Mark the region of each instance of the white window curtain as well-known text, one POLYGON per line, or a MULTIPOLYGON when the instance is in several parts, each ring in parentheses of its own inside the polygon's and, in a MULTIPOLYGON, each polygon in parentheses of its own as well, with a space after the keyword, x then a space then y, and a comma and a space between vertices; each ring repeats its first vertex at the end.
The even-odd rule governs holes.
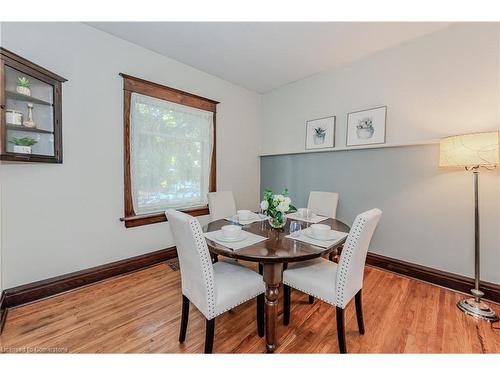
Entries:
POLYGON ((143 214, 162 211, 168 208, 189 208, 205 206, 207 202, 213 145, 213 112, 206 111, 135 93, 132 93, 130 118, 131 174, 132 196, 135 214, 143 214))

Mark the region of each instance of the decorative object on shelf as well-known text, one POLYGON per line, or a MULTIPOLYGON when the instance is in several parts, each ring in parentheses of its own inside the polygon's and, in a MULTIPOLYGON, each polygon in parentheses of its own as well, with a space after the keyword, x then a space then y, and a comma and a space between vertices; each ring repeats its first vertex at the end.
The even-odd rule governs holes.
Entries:
POLYGON ((330 148, 334 147, 335 141, 335 129, 336 117, 332 116, 318 119, 310 120, 306 122, 306 142, 305 147, 307 151, 307 149, 330 148))
POLYGON ((286 214, 291 212, 295 212, 297 209, 291 204, 291 200, 288 196, 288 189, 285 189, 282 194, 275 194, 270 190, 265 190, 263 200, 260 205, 263 213, 268 216, 268 221, 270 225, 274 228, 279 229, 284 227, 286 223, 286 214))
POLYGON ((30 128, 35 128, 36 126, 36 125, 33 119, 33 109, 34 105, 32 103, 28 103, 27 105, 28 109, 28 119, 23 122, 23 126, 30 128))
POLYGON ((348 113, 347 120, 347 133, 346 146, 352 146, 376 144, 380 144, 385 143, 386 115, 387 107, 383 106, 366 110, 348 113))
POLYGON ((21 126, 23 123, 23 116, 22 112, 14 110, 8 109, 6 111, 6 121, 8 124, 21 126))
POLYGON ((25 77, 18 77, 17 80, 17 84, 16 91, 22 95, 31 96, 31 92, 29 80, 25 77))
POLYGON ((500 131, 493 132, 477 133, 448 137, 441 140, 440 145, 440 156, 439 167, 449 167, 462 168, 473 173, 474 183, 474 193, 475 213, 474 217, 475 231, 475 282, 474 289, 470 290, 473 297, 460 300, 457 305, 460 310, 469 315, 492 322, 499 321, 499 315, 480 299, 485 295, 480 289, 480 252, 479 203, 478 180, 480 166, 490 170, 500 165, 500 131))
POLYGON ((31 146, 32 146, 38 142, 34 139, 30 137, 26 137, 20 138, 12 137, 12 138, 9 142, 13 144, 13 149, 15 153, 29 154, 33 153, 32 152, 31 146))

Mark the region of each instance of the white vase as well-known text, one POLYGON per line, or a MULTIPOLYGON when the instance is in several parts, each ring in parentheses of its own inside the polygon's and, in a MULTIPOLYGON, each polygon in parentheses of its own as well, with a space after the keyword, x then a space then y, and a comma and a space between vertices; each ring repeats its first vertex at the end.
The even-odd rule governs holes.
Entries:
POLYGON ((27 105, 28 109, 28 116, 27 120, 24 120, 23 125, 24 126, 30 128, 35 128, 36 126, 36 125, 33 119, 33 105, 32 103, 28 103, 27 105))
POLYGON ((16 91, 20 94, 27 96, 31 96, 31 91, 29 87, 19 86, 17 86, 16 89, 16 91))
POLYGON ((17 153, 27 154, 31 154, 32 152, 31 146, 24 146, 14 145, 13 148, 14 152, 17 153))

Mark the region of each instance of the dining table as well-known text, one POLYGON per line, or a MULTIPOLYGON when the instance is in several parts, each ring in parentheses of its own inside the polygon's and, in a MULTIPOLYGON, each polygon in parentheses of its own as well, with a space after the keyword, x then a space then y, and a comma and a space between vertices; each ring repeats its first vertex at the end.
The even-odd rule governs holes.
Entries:
MULTIPOLYGON (((267 220, 257 221, 247 225, 242 225, 242 230, 262 236, 267 239, 249 246, 234 250, 210 239, 206 239, 209 250, 213 254, 240 260, 259 263, 262 271, 263 280, 266 286, 265 293, 265 329, 266 349, 268 353, 274 352, 278 345, 277 328, 277 318, 279 289, 283 281, 283 270, 290 263, 304 261, 324 256, 333 252, 344 244, 346 237, 344 236, 332 245, 328 247, 318 246, 289 237, 291 220, 287 219, 285 226, 280 229, 273 228, 267 220)), ((329 225, 333 230, 348 233, 351 227, 336 219, 328 218, 320 223, 329 225)), ((206 224, 203 228, 203 232, 210 232, 219 230, 225 225, 229 224, 227 220, 221 219, 206 224)), ((309 227, 310 223, 300 221, 302 229, 309 227)))

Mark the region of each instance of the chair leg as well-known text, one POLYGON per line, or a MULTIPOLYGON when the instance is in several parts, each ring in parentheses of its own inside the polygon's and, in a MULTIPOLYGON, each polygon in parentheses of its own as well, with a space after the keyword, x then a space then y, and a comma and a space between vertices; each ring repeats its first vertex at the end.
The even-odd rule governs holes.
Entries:
POLYGON ((288 325, 290 320, 291 300, 291 289, 288 285, 284 285, 284 300, 283 319, 283 323, 286 327, 288 325))
POLYGON ((263 265, 262 263, 258 263, 258 271, 260 275, 263 275, 263 265))
POLYGON ((211 354, 213 350, 214 335, 215 323, 215 318, 208 320, 207 318, 206 321, 206 327, 205 346, 204 353, 207 354, 211 354))
POLYGON ((264 294, 261 294, 257 296, 257 326, 259 338, 264 336, 264 302, 265 304, 264 298, 264 294))
POLYGON ((344 310, 345 309, 339 308, 341 307, 336 307, 336 314, 337 326, 338 340, 339 350, 341 354, 343 354, 347 353, 346 347, 345 332, 344 310))
POLYGON ((181 321, 179 338, 179 342, 182 343, 185 341, 187 329, 189 315, 189 311, 190 303, 189 299, 183 295, 182 298, 182 306, 181 321))
POLYGON ((308 300, 309 304, 313 304, 315 300, 316 299, 312 296, 308 296, 308 300))
POLYGON ((355 304, 357 320, 358 325, 359 333, 363 335, 365 332, 363 316, 362 305, 362 291, 361 289, 356 293, 355 298, 355 304))

